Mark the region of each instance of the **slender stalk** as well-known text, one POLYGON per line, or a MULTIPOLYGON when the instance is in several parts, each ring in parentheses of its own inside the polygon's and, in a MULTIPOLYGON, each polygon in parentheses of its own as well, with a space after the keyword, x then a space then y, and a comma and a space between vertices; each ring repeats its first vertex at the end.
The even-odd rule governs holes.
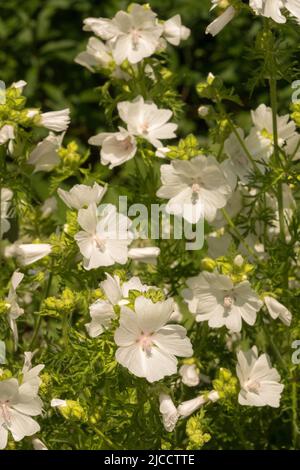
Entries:
MULTIPOLYGON (((274 151, 274 155, 276 162, 279 168, 281 166, 281 162, 278 141, 277 111, 278 107, 277 100, 277 92, 276 77, 272 76, 269 80, 270 94, 270 98, 272 110, 273 130, 274 151)), ((280 232, 280 237, 284 244, 285 242, 285 225, 284 216, 283 195, 282 184, 280 180, 277 184, 277 199, 279 216, 280 232)))
POLYGON ((252 256, 259 262, 260 262, 259 258, 252 248, 246 242, 231 218, 226 210, 227 209, 222 209, 222 212, 228 224, 233 230, 235 235, 238 239, 240 242, 248 252, 252 256))
MULTIPOLYGON (((40 329, 42 321, 42 317, 40 314, 36 323, 34 330, 32 339, 29 348, 30 352, 34 349, 35 345, 40 329)), ((53 275, 52 270, 52 268, 51 268, 45 290, 44 294, 41 299, 40 303, 40 307, 41 305, 43 300, 47 298, 49 294, 52 282, 53 275)))
POLYGON ((299 436, 300 436, 300 431, 298 425, 297 396, 297 383, 295 377, 293 377, 292 380, 291 392, 292 406, 292 433, 293 445, 295 449, 297 449, 299 436))

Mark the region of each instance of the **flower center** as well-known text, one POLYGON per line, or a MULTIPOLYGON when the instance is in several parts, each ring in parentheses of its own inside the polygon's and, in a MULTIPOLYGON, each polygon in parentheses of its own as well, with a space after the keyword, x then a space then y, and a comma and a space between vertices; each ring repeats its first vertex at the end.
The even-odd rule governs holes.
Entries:
POLYGON ((252 381, 250 380, 246 382, 245 386, 249 392, 250 392, 254 393, 259 394, 259 391, 261 386, 259 382, 255 381, 252 381))
POLYGON ((2 415, 2 417, 6 425, 10 426, 11 422, 11 418, 9 410, 9 401, 4 401, 6 402, 0 402, 0 415, 2 415))
POLYGON ((141 35, 139 30, 135 28, 132 28, 130 32, 131 36, 132 45, 134 50, 137 50, 139 45, 139 40, 140 42, 141 35))
POLYGON ((191 200, 192 198, 192 204, 196 204, 199 198, 201 190, 201 187, 199 183, 195 182, 192 185, 191 190, 192 188, 192 195, 191 200))
POLYGON ((95 234, 93 238, 96 245, 99 250, 103 252, 104 250, 105 252, 105 241, 98 236, 100 235, 95 234))
POLYGON ((199 194, 201 190, 201 188, 199 184, 197 183, 193 183, 192 186, 192 192, 195 193, 199 194))
POLYGON ((133 147, 130 136, 129 136, 122 141, 122 146, 125 151, 128 151, 132 149, 133 147))
POLYGON ((229 295, 225 295, 223 300, 223 304, 226 309, 230 309, 232 306, 234 301, 233 297, 229 295))
POLYGON ((144 121, 141 125, 140 127, 142 135, 143 134, 147 134, 149 131, 149 123, 148 121, 144 121))
POLYGON ((151 349, 153 345, 151 337, 151 334, 142 333, 137 341, 142 350, 148 354, 152 353, 151 352, 151 349))

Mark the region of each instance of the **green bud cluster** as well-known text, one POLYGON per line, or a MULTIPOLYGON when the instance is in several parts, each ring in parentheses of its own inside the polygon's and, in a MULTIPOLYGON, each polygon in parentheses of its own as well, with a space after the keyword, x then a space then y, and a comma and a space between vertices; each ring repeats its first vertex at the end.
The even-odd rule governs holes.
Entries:
POLYGON ((78 401, 72 400, 66 400, 66 406, 61 406, 58 408, 62 416, 67 420, 73 420, 85 422, 87 421, 87 416, 86 412, 82 406, 78 401))
POLYGON ((180 140, 178 146, 169 146, 168 158, 172 159, 189 160, 193 158, 202 153, 201 149, 199 148, 199 144, 197 138, 193 134, 189 134, 187 137, 180 140))
POLYGON ((211 435, 203 430, 203 421, 204 415, 202 411, 196 415, 189 418, 186 425, 186 433, 188 437, 189 441, 187 446, 187 450, 198 450, 202 448, 206 443, 210 441, 211 435))
POLYGON ((227 369, 221 368, 218 372, 217 378, 213 381, 213 385, 214 389, 218 392, 221 399, 229 400, 229 402, 232 398, 236 399, 237 391, 237 387, 238 381, 236 377, 227 369))
POLYGON ((56 318, 64 317, 65 315, 69 315, 75 308, 77 304, 78 298, 77 294, 70 289, 69 288, 65 288, 60 296, 61 297, 48 297, 43 301, 40 314, 44 316, 48 316, 56 318))
POLYGON ((22 94, 22 89, 12 86, 6 90, 5 97, 5 103, 0 105, 0 127, 7 124, 14 126, 18 126, 19 125, 26 128, 31 126, 36 125, 39 119, 39 109, 35 110, 30 116, 29 111, 31 109, 25 108, 26 104, 26 98, 22 94))

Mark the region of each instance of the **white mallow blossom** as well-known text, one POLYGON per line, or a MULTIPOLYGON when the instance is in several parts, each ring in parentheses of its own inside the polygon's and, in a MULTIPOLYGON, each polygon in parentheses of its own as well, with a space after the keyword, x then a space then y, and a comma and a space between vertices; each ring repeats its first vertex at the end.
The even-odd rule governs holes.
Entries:
POLYGON ((116 360, 133 374, 139 377, 144 377, 150 382, 154 382, 162 379, 162 378, 176 373, 177 369, 177 361, 176 356, 185 357, 190 357, 193 353, 191 342, 186 336, 186 329, 179 325, 167 324, 173 311, 173 300, 169 299, 165 301, 154 303, 149 299, 141 296, 135 300, 134 311, 126 306, 121 307, 120 326, 116 331, 114 337, 116 343, 119 347, 116 352, 116 360))
POLYGON ((280 382, 280 376, 275 368, 272 368, 269 358, 266 354, 258 355, 258 351, 255 345, 252 349, 245 352, 241 351, 237 354, 238 362, 236 369, 238 378, 240 382, 241 388, 238 399, 240 405, 244 405, 261 407, 266 405, 277 408, 280 404, 280 397, 284 387, 280 382))
POLYGON ((181 216, 190 223, 196 223, 200 218, 204 217, 208 222, 212 222, 216 216, 217 210, 223 208, 226 204, 232 192, 230 185, 226 180, 222 169, 214 157, 200 155, 188 161, 175 160, 168 165, 161 165, 161 180, 163 185, 157 192, 158 197, 169 199, 166 208, 167 213, 181 216))
POLYGON ((0 381, 0 449, 4 449, 7 445, 8 435, 9 431, 12 435, 13 439, 17 442, 21 440, 26 436, 32 436, 40 430, 40 425, 32 418, 42 414, 42 402, 38 395, 38 391, 41 381, 38 376, 44 366, 41 364, 31 369, 31 362, 28 363, 28 355, 26 365, 26 355, 32 353, 25 353, 25 363, 22 372, 22 380, 20 383, 16 378, 11 378, 6 380, 0 381))
POLYGON ((48 198, 43 202, 43 203, 40 208, 41 212, 41 215, 42 219, 46 219, 54 213, 57 209, 57 199, 53 196, 48 198))
POLYGON ((33 440, 32 438, 32 443, 34 450, 41 451, 48 450, 48 449, 44 443, 39 439, 38 438, 34 438, 33 440))
POLYGON ((181 40, 185 40, 189 37, 191 32, 189 28, 185 27, 182 23, 179 13, 168 20, 164 22, 164 26, 163 35, 166 40, 171 44, 177 46, 180 44, 181 40))
POLYGON ((229 165, 228 170, 230 170, 239 177, 240 181, 243 183, 247 183, 249 174, 252 168, 251 163, 247 154, 245 150, 248 146, 248 142, 244 135, 244 131, 238 127, 237 131, 239 138, 237 136, 233 131, 225 142, 224 147, 224 152, 228 155, 229 159, 229 165), (243 143, 245 147, 241 144, 243 143))
POLYGON ((41 126, 46 128, 55 132, 61 132, 66 131, 70 123, 70 112, 69 108, 67 108, 62 110, 43 113, 40 116, 40 124, 41 126))
POLYGON ((120 11, 111 19, 99 18, 89 18, 84 21, 85 26, 84 29, 93 31, 94 34, 107 41, 107 44, 111 47, 114 60, 118 65, 127 59, 131 64, 135 64, 154 54, 159 45, 159 41, 163 31, 163 26, 158 23, 156 15, 149 7, 136 4, 132 4, 128 12, 120 11))
POLYGON ((37 261, 50 254, 52 248, 51 244, 43 243, 41 244, 21 244, 17 245, 16 251, 16 255, 19 257, 20 261, 23 265, 28 265, 33 263, 37 261))
POLYGON ((101 147, 100 155, 101 157, 101 163, 104 165, 109 165, 110 170, 111 169, 122 164, 131 159, 135 156, 137 149, 136 141, 133 135, 132 135, 125 129, 119 126, 119 131, 114 133, 100 133, 92 137, 88 141, 90 145, 101 147))
POLYGON ((280 302, 274 298, 269 296, 265 296, 264 298, 264 302, 270 315, 273 319, 275 319, 279 318, 285 325, 290 326, 292 319, 292 315, 290 311, 283 305, 280 302))
POLYGON ((200 381, 200 372, 196 365, 197 364, 184 364, 179 368, 179 373, 184 384, 190 387, 193 387, 199 385, 200 381))
POLYGON ((80 209, 78 213, 78 222, 83 230, 77 233, 74 237, 83 256, 83 262, 84 268, 88 270, 97 268, 101 266, 110 266, 116 263, 125 264, 128 259, 128 246, 132 241, 133 236, 130 230, 131 220, 122 214, 117 213, 116 207, 110 203, 97 209, 97 205, 93 203, 86 209, 80 209))
MULTIPOLYGON (((211 23, 209 25, 206 29, 206 34, 211 34, 212 36, 216 36, 234 17, 236 13, 236 10, 232 7, 234 6, 227 6, 227 7, 224 12, 220 15, 211 23)), ((212 10, 218 6, 224 1, 222 0, 212 0, 212 6, 211 10, 212 10)))
POLYGON ((262 303, 248 281, 243 281, 234 285, 229 276, 216 273, 202 272, 198 276, 187 279, 188 289, 183 290, 183 296, 188 305, 190 312, 195 315, 197 322, 208 321, 208 325, 213 328, 218 328, 225 326, 230 330, 234 332, 240 332, 242 327, 242 319, 249 325, 254 325, 258 311, 262 308, 262 303))
POLYGON ((113 60, 110 48, 107 45, 97 38, 91 37, 88 42, 87 46, 86 51, 79 53, 75 59, 75 62, 85 67, 92 72, 94 72, 94 68, 99 68, 99 67, 103 68, 107 67, 111 64, 113 60))
MULTIPOLYGON (((296 19, 299 24, 300 20, 300 5, 299 0, 249 0, 249 4, 255 14, 269 18, 270 18, 277 23, 281 24, 287 22, 286 16, 283 15, 282 10, 286 9, 292 17, 296 19)), ((219 16, 207 27, 206 32, 215 36, 233 19, 237 12, 233 6, 229 5, 228 0, 211 0, 212 4, 212 10, 218 6, 222 7, 224 4, 225 9, 221 15, 219 16)))
POLYGON ((174 404, 171 397, 165 393, 161 393, 159 396, 160 408, 160 413, 162 414, 162 418, 164 427, 167 432, 171 432, 173 431, 180 416, 175 405, 174 404))
MULTIPOLYGON (((273 120, 272 113, 272 109, 263 104, 260 104, 257 109, 251 112, 253 126, 245 143, 250 153, 254 159, 263 161, 264 162, 268 162, 269 157, 273 154, 274 150, 273 120)), ((286 145, 289 149, 289 142, 292 138, 293 142, 298 135, 296 132, 296 125, 294 121, 290 120, 290 116, 288 114, 283 116, 277 116, 278 146, 284 149, 286 145)))
POLYGON ((8 188, 1 188, 0 191, 0 216, 1 220, 0 227, 0 239, 2 238, 3 234, 5 234, 10 228, 10 223, 8 219, 9 217, 9 211, 11 203, 11 201, 13 197, 13 192, 8 188))
POLYGON ((158 247, 153 246, 149 246, 147 247, 138 247, 130 248, 128 252, 128 258, 138 262, 142 262, 144 263, 157 265, 157 258, 159 257, 160 253, 160 248, 158 247))
POLYGON ((91 318, 91 322, 85 325, 89 335, 92 337, 96 337, 103 333, 104 330, 110 326, 112 319, 116 318, 114 307, 124 305, 128 303, 127 298, 131 289, 142 293, 148 290, 150 286, 143 285, 137 276, 132 277, 128 282, 121 283, 120 277, 116 275, 112 276, 106 272, 106 280, 102 281, 99 286, 106 296, 106 299, 98 299, 89 308, 91 318))
POLYGON ((0 145, 2 145, 14 139, 15 135, 14 132, 14 128, 12 125, 6 124, 0 130, 0 145))
POLYGON ((200 408, 204 405, 209 402, 214 402, 218 401, 220 397, 218 392, 214 390, 210 391, 207 395, 201 395, 193 399, 188 400, 181 403, 178 407, 178 412, 180 416, 184 417, 184 418, 189 416, 200 408))
POLYGON ((24 309, 18 305, 17 289, 24 277, 24 274, 18 271, 15 271, 12 276, 10 283, 10 287, 7 299, 9 305, 8 316, 8 321, 14 337, 15 348, 17 348, 18 340, 18 332, 16 320, 22 315, 24 314, 24 309))
POLYGON ((300 4, 299 0, 250 0, 249 2, 250 6, 256 14, 261 15, 268 18, 272 18, 275 22, 280 23, 284 23, 287 21, 285 17, 282 12, 283 9, 287 10, 291 16, 296 18, 299 23, 300 21, 300 4))
POLYGON ((56 135, 50 132, 50 134, 38 144, 30 154, 27 163, 35 167, 34 172, 43 171, 48 172, 52 170, 56 166, 60 163, 60 159, 58 153, 59 148, 61 147, 64 134, 56 135))
POLYGON ((57 189, 58 194, 63 201, 70 209, 74 209, 78 210, 87 207, 92 203, 99 204, 102 199, 107 191, 107 187, 103 187, 95 182, 93 186, 89 186, 82 184, 77 184, 72 187, 68 192, 60 188, 57 189))
POLYGON ((117 105, 120 118, 127 124, 127 129, 130 135, 138 136, 145 139, 158 149, 164 148, 161 140, 175 138, 176 136, 175 132, 178 126, 176 124, 167 122, 171 119, 173 112, 168 109, 159 109, 155 103, 151 102, 145 102, 143 97, 139 96, 133 102, 125 101, 121 102, 117 105))

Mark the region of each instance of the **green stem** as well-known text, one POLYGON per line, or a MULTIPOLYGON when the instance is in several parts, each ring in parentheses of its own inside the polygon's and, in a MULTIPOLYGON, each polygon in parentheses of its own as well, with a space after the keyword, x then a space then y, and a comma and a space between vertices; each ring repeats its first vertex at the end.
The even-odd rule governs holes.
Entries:
POLYGON ((300 432, 298 425, 297 398, 297 383, 295 378, 293 376, 292 381, 291 389, 292 407, 292 433, 293 445, 294 449, 297 449, 300 432))
MULTIPOLYGON (((277 92, 276 77, 273 75, 269 80, 270 94, 270 98, 272 110, 273 130, 274 150, 274 154, 275 160, 278 166, 281 167, 281 162, 278 141, 277 113, 278 106, 277 101, 277 92)), ((282 184, 280 180, 277 184, 277 199, 279 216, 280 232, 280 237, 284 244, 285 242, 285 228, 283 198, 282 184)))
POLYGON ((245 241, 243 237, 240 233, 238 229, 231 218, 228 213, 225 209, 222 209, 222 212, 228 224, 233 230, 235 235, 238 239, 240 242, 248 252, 252 256, 259 262, 260 262, 260 260, 256 253, 253 250, 245 241))
MULTIPOLYGON (((29 348, 30 352, 34 349, 36 342, 40 329, 42 321, 42 317, 40 314, 36 323, 34 330, 32 339, 29 348)), ((45 292, 40 302, 40 307, 41 305, 43 300, 47 298, 49 294, 53 277, 52 268, 51 268, 45 290, 45 292)))
POLYGON ((105 435, 102 431, 100 431, 97 427, 93 426, 93 429, 96 434, 100 437, 113 449, 117 449, 118 447, 106 436, 105 435))

